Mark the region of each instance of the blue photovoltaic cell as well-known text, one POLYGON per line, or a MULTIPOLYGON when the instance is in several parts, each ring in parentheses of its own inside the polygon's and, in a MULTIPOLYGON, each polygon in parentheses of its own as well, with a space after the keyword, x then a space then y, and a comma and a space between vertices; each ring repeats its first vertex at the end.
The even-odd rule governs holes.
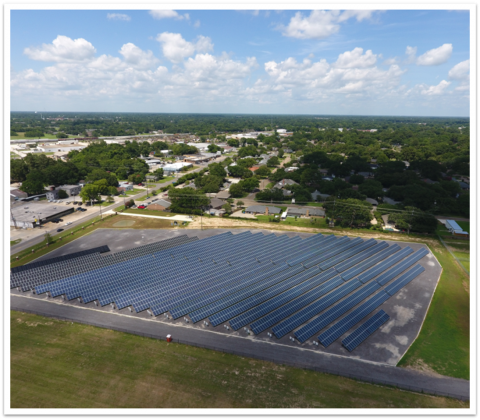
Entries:
POLYGON ((359 253, 347 259, 347 260, 335 265, 335 268, 338 273, 341 273, 352 267, 358 263, 388 247, 388 245, 384 240, 374 246, 359 253))
POLYGON ((391 296, 384 291, 380 291, 346 316, 329 328, 318 337, 320 343, 325 347, 327 347, 340 337, 351 328, 389 299, 391 296))
POLYGON ((390 296, 392 296, 424 271, 425 271, 425 268, 418 264, 406 273, 401 276, 391 284, 384 289, 390 296))
POLYGON ((229 307, 224 310, 209 317, 213 327, 236 316, 252 307, 257 305, 298 284, 315 275, 319 272, 319 269, 316 267, 309 270, 306 270, 294 276, 280 282, 278 282, 270 287, 265 289, 243 301, 229 307))
POLYGON ((369 319, 355 330, 342 341, 342 345, 350 352, 352 351, 365 340, 371 335, 382 325, 391 317, 382 310, 381 310, 369 319))
POLYGON ((375 245, 378 241, 371 239, 339 254, 325 261, 318 266, 323 270, 330 268, 351 257, 365 250, 370 248, 375 245))
POLYGON ((329 259, 335 256, 348 249, 355 247, 364 242, 361 238, 356 238, 340 246, 333 250, 311 258, 307 260, 302 263, 307 269, 329 259))
POLYGON ((346 236, 339 238, 332 236, 327 237, 320 243, 316 246, 314 250, 302 250, 303 252, 299 256, 290 259, 286 261, 288 265, 293 266, 303 262, 314 256, 323 254, 329 250, 334 249, 338 247, 342 244, 350 241, 350 239, 346 236))
POLYGON ((401 249, 396 243, 395 245, 391 246, 375 255, 371 257, 342 273, 341 276, 344 280, 349 280, 354 277, 381 261, 390 255, 396 252, 401 249))
POLYGON ((254 283, 233 294, 227 296, 195 311, 189 314, 190 317, 194 323, 206 318, 258 292, 282 280, 304 271, 304 268, 300 265, 293 267, 289 267, 288 265, 284 264, 285 269, 281 272, 277 274, 283 276, 279 279, 276 273, 275 277, 269 276, 266 278, 254 279, 254 283))
MULTIPOLYGON (((317 299, 325 295, 339 286, 343 284, 343 280, 338 275, 330 280, 327 281, 323 284, 307 292, 301 296, 275 310, 267 316, 260 319, 251 324, 251 328, 254 333, 258 334, 270 327, 276 324, 317 299)), ((329 272, 327 271, 319 275, 321 276, 329 272)))
POLYGON ((230 320, 229 323, 234 330, 237 330, 243 326, 267 314, 282 305, 290 301, 311 289, 325 282, 336 275, 334 268, 318 274, 304 282, 282 293, 262 304, 253 308, 238 316, 230 320))
POLYGON ((356 289, 362 286, 362 283, 355 279, 344 284, 325 296, 300 311, 293 316, 283 321, 271 329, 277 338, 281 338, 286 334, 307 321, 311 318, 335 303, 356 289))
POLYGON ((428 251, 424 248, 422 248, 386 272, 375 279, 377 283, 383 286, 391 280, 428 254, 428 251))
POLYGON ((406 247, 380 263, 358 276, 358 278, 363 284, 375 277, 379 274, 391 267, 399 261, 406 257, 414 251, 410 247, 406 247))
POLYGON ((297 338, 300 342, 303 342, 327 326, 371 294, 381 287, 378 283, 373 282, 364 286, 350 296, 339 303, 305 325, 294 333, 297 338))

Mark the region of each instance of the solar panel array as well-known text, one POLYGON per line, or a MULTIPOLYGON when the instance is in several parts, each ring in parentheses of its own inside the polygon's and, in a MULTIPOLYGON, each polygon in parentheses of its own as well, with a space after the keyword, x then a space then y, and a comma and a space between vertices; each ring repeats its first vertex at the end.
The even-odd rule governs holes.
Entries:
POLYGON ((342 341, 342 345, 350 352, 351 352, 377 330, 382 325, 390 318, 389 315, 382 310, 379 311, 379 312, 370 318, 356 329, 342 341))
POLYGON ((11 273, 17 273, 23 271, 31 270, 31 269, 71 259, 80 257, 86 255, 98 253, 105 253, 111 251, 107 245, 102 246, 61 256, 47 259, 33 262, 25 265, 11 268, 11 273))
MULTIPOLYGON (((174 319, 187 316, 195 323, 207 319, 214 327, 228 321, 233 331, 249 326, 254 334, 259 334, 270 328, 278 339, 291 332, 301 343, 318 333, 320 342, 325 348, 329 346, 423 272, 424 268, 416 263, 429 253, 423 248, 414 253, 410 247, 403 248, 381 241, 316 234, 306 239, 281 235, 245 232, 237 234, 229 232, 202 239, 184 235, 116 253, 102 256, 98 250, 65 258, 11 274, 11 287, 18 287, 25 291, 33 288, 37 294, 49 292, 53 297, 62 295, 67 299, 80 298, 85 303, 94 301, 102 306, 114 303, 119 310, 128 307, 137 312, 148 310, 154 316, 168 312, 174 319)), ((354 337, 356 343, 371 330, 369 324, 354 337)))

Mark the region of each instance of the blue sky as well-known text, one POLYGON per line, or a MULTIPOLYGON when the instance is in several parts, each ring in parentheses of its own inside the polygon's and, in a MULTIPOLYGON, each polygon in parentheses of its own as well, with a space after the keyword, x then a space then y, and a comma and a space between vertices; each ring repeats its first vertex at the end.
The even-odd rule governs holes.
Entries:
POLYGON ((13 10, 11 14, 11 110, 50 111, 198 112, 317 114, 469 116, 469 11, 393 10, 379 11, 357 10, 210 11, 202 10, 13 10))

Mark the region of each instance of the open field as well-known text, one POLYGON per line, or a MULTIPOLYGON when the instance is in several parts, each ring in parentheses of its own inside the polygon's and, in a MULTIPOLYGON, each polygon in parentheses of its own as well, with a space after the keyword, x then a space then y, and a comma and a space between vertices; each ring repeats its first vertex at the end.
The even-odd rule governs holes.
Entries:
POLYGON ((470 224, 469 222, 459 221, 457 222, 462 229, 467 232, 470 233, 470 224))
MULTIPOLYGON (((308 218, 300 218, 300 217, 296 219, 292 217, 287 217, 285 221, 281 221, 277 224, 287 226, 318 228, 327 228, 327 223, 325 218, 316 217, 308 218)), ((267 222, 273 225, 277 223, 269 222, 269 218, 273 218, 273 216, 268 216, 263 215, 259 216, 256 216, 259 221, 267 223, 267 222)))
POLYGON ((17 239, 17 240, 10 241, 10 246, 16 245, 17 244, 21 242, 21 239, 17 239))
MULTIPOLYGON (((36 138, 43 139, 57 139, 56 135, 48 134, 45 135, 41 137, 36 137, 38 136, 32 137, 25 137, 24 133, 20 132, 16 133, 19 135, 15 136, 10 136, 11 141, 12 140, 31 139, 38 139, 36 138)), ((77 136, 69 135, 68 138, 75 138, 79 136, 77 136)))
POLYGON ((168 217, 174 216, 177 214, 175 213, 171 213, 157 210, 139 209, 129 209, 124 211, 124 213, 136 214, 149 215, 155 216, 168 217))
POLYGON ((11 408, 22 408, 137 408, 336 408, 469 408, 469 403, 446 398, 423 395, 380 386, 362 383, 349 379, 275 364, 199 348, 141 337, 124 333, 12 311, 11 318, 11 408))

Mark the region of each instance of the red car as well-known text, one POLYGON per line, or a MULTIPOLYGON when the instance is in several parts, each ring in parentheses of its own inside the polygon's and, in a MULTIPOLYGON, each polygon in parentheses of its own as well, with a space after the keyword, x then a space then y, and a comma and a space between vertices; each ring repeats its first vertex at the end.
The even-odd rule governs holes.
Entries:
POLYGON ((142 205, 138 206, 138 209, 144 209, 147 207, 145 205, 142 205))

